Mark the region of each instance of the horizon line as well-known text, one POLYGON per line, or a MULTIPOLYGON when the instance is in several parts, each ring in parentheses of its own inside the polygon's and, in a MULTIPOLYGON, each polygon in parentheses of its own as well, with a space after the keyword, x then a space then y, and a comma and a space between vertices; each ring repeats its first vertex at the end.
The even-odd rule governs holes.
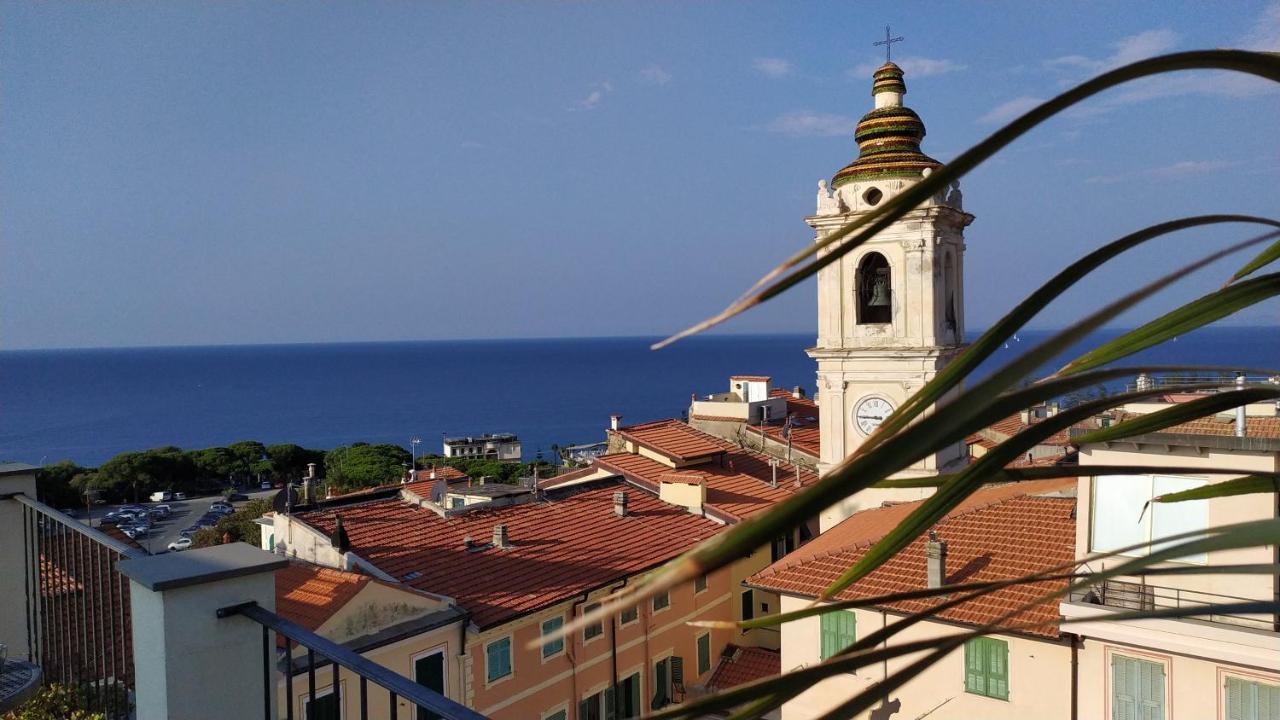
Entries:
MULTIPOLYGON (((243 348, 256 347, 273 348, 309 347, 331 345, 387 345, 453 343, 523 342, 546 341, 603 340, 627 340, 648 341, 665 337, 661 335, 627 334, 621 335, 518 336, 496 337, 366 340, 322 340, 287 342, 245 342, 138 345, 103 345, 14 348, 0 348, 0 355, 26 353, 88 351, 176 350, 243 348)), ((795 336, 810 336, 809 332, 711 332, 688 339, 693 340, 715 338, 749 338, 795 336)), ((1272 329, 1276 325, 1233 324, 1211 325, 1199 329, 1272 329)), ((1062 326, 1021 328, 1018 332, 1051 332, 1062 330, 1062 326)), ((1097 331, 1120 331, 1133 330, 1133 326, 1104 326, 1097 331)), ((976 333, 984 332, 986 328, 970 331, 976 333)))

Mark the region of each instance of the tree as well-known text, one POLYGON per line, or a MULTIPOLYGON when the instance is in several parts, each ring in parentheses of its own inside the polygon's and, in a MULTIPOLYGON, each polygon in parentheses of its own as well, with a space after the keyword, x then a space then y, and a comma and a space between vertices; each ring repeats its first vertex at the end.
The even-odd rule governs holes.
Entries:
POLYGON ((268 459, 273 477, 276 481, 283 482, 298 479, 305 476, 307 465, 312 462, 322 466, 325 461, 325 451, 304 448, 295 444, 276 444, 265 447, 265 454, 268 459))
POLYGON ((263 499, 256 499, 249 502, 230 515, 219 520, 213 527, 200 530, 192 535, 192 547, 206 547, 223 543, 224 539, 229 537, 231 542, 245 542, 256 546, 260 545, 260 528, 254 521, 273 509, 271 503, 263 499))
POLYGON ((83 493, 80 487, 73 482, 78 476, 92 472, 89 468, 79 466, 70 460, 63 460, 56 463, 42 467, 36 472, 37 492, 38 499, 46 504, 59 508, 80 507, 84 505, 83 493))
POLYGON ((327 480, 336 487, 345 488, 369 487, 395 482, 401 475, 412 459, 410 453, 400 446, 389 444, 370 445, 363 443, 357 443, 350 446, 341 446, 326 453, 324 461, 327 480))

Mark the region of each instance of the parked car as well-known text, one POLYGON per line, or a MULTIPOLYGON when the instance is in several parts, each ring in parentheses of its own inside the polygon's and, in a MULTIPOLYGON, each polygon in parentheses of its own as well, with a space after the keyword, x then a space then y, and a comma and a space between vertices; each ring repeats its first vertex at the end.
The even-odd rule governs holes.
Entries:
POLYGON ((243 493, 237 491, 233 491, 226 494, 224 498, 226 502, 245 501, 249 498, 243 493))
POLYGON ((219 501, 211 504, 209 509, 212 512, 228 514, 235 512, 233 506, 226 502, 219 501))
POLYGON ((179 532, 179 536, 183 538, 189 538, 196 532, 201 529, 203 529, 202 526, 196 525, 192 526, 184 529, 179 532))
POLYGON ((177 492, 173 494, 172 500, 183 501, 187 499, 186 493, 182 492, 177 492))
POLYGON ((190 548, 192 544, 192 541, 190 537, 180 537, 179 539, 172 542, 167 546, 169 551, 177 552, 190 548))
POLYGON ((159 504, 152 507, 151 510, 153 512, 157 511, 161 511, 166 518, 172 513, 172 507, 167 504, 159 504))
POLYGON ((173 493, 170 491, 158 491, 150 495, 150 500, 153 502, 167 502, 173 498, 173 493))
POLYGON ((131 539, 137 539, 141 537, 146 537, 149 533, 149 527, 143 526, 125 526, 120 529, 131 539))
POLYGON ((271 481, 263 481, 260 485, 260 489, 265 490, 269 490, 273 487, 271 481))

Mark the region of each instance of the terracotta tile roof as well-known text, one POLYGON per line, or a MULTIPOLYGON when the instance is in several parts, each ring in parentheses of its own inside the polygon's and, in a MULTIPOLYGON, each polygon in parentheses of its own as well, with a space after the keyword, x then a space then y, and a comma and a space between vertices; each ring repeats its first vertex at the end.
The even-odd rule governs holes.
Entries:
MULTIPOLYGON (((316 631, 331 617, 358 594, 373 579, 368 576, 292 561, 289 565, 275 572, 276 594, 276 613, 312 631, 316 631)), ((277 645, 284 646, 285 637, 277 636, 277 645)))
POLYGON ((596 472, 597 468, 593 466, 588 466, 583 468, 549 478, 539 480, 538 485, 539 489, 547 489, 557 487, 590 476, 596 472))
POLYGON ((748 682, 780 674, 781 668, 780 651, 756 647, 741 647, 731 644, 726 647, 719 664, 706 684, 710 690, 726 690, 748 682))
MULTIPOLYGON (((1168 428, 1159 432, 1169 434, 1182 434, 1216 436, 1234 436, 1235 432, 1234 418, 1229 419, 1209 418, 1202 418, 1168 428)), ((1246 417, 1246 428, 1245 432, 1247 437, 1266 438, 1273 439, 1280 438, 1280 418, 1274 417, 1256 417, 1246 417)))
POLYGON ((700 431, 679 420, 670 419, 620 428, 618 434, 643 446, 682 461, 704 458, 722 453, 731 446, 715 437, 700 431))
MULTIPOLYGON (((1007 484, 977 492, 934 527, 940 538, 948 543, 948 581, 953 583, 985 581, 1018 577, 1073 560, 1075 540, 1074 497, 1044 495, 1069 491, 1075 481, 1069 479, 1007 484)), ((791 554, 753 576, 749 581, 752 585, 787 594, 814 597, 856 561, 880 538, 920 504, 916 501, 857 513, 791 554)), ((926 587, 923 536, 860 582, 836 595, 837 599, 853 599, 926 587)), ((1062 587, 1065 581, 1010 587, 941 613, 941 619, 977 625, 995 621, 999 616, 1031 600, 1048 589, 1062 587)), ((1030 634, 1057 638, 1058 602, 1054 601, 1038 605, 1015 618, 1015 622, 1044 622, 1050 624, 1030 634)), ((903 612, 922 611, 939 600, 920 600, 889 604, 887 608, 903 612)))
MULTIPOLYGON (((617 480, 589 483, 548 493, 549 500, 472 511, 447 518, 392 498, 345 507, 340 511, 353 551, 393 577, 406 579, 407 586, 454 598, 482 630, 659 565, 719 531, 722 526, 630 487, 628 517, 618 517, 613 510, 613 493, 629 487, 617 480), (512 546, 504 551, 487 546, 496 524, 505 524, 512 546), (476 542, 470 550, 463 543, 468 536, 476 542)), ((334 529, 333 512, 311 511, 294 516, 327 535, 334 529)))
MULTIPOLYGON (((765 455, 741 449, 725 450, 723 460, 681 468, 680 475, 688 477, 697 476, 706 487, 706 505, 724 515, 726 521, 738 521, 764 510, 794 494, 795 465, 780 463, 778 469, 778 487, 771 487, 772 470, 765 455)), ((672 469, 661 463, 641 455, 629 453, 614 453, 597 458, 597 465, 620 474, 656 494, 663 477, 673 474, 672 469)), ((817 481, 817 474, 801 468, 801 484, 805 486, 817 481)))
POLYGON ((998 444, 997 442, 979 434, 974 434, 967 437, 965 441, 966 445, 977 445, 988 450, 995 448, 998 444))

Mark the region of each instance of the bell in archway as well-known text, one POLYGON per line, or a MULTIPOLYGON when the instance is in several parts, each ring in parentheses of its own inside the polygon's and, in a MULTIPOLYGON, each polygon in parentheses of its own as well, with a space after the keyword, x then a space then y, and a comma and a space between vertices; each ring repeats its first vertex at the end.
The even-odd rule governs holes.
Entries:
POLYGON ((890 305, 887 277, 884 275, 877 275, 873 282, 871 296, 868 302, 868 307, 884 307, 890 305))

